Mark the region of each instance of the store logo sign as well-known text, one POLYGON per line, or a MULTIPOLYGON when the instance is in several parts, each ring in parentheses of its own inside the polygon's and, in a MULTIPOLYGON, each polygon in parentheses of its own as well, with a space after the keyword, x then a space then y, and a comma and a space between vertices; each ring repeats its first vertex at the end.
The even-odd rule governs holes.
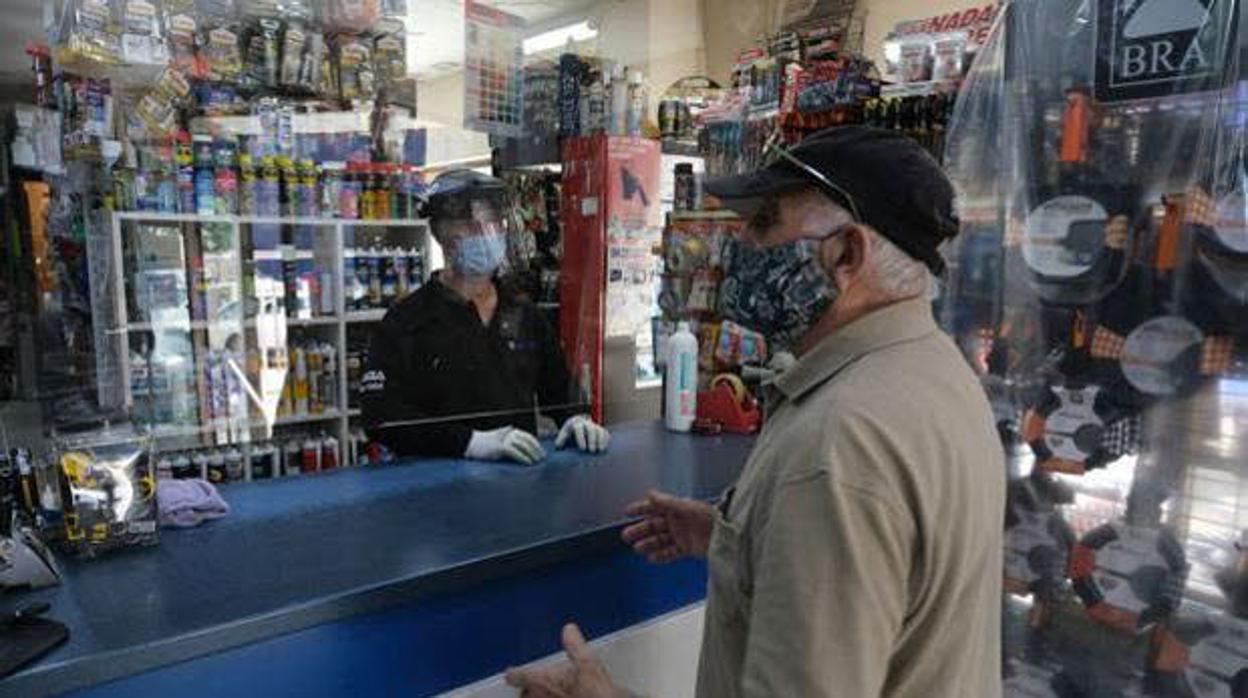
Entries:
POLYGON ((1097 99, 1107 102, 1151 98, 1214 89, 1222 85, 1236 31, 1238 0, 1100 0, 1098 17, 1097 68, 1097 99))

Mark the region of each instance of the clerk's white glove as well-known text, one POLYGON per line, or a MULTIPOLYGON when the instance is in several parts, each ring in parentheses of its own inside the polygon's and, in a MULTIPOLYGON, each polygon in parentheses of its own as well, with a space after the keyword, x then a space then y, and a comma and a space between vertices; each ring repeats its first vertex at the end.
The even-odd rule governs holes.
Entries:
POLYGON ((526 465, 533 465, 545 458, 546 454, 539 441, 532 435, 522 430, 510 427, 486 431, 474 431, 464 455, 469 459, 494 461, 509 460, 526 465))
POLYGON ((601 453, 606 451, 610 438, 608 430, 592 421, 589 417, 581 415, 569 418, 563 425, 555 442, 556 449, 562 449, 569 440, 573 438, 578 449, 583 452, 592 453, 601 453))

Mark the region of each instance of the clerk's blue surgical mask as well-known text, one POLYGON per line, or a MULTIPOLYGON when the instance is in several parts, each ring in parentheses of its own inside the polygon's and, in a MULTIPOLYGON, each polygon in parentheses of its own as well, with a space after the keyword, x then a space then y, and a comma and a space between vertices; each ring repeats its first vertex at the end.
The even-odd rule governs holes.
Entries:
POLYGON ((454 252, 451 258, 451 267, 456 274, 467 277, 488 277, 493 275, 502 265, 506 258, 507 242, 504 232, 489 232, 464 236, 456 240, 454 252))

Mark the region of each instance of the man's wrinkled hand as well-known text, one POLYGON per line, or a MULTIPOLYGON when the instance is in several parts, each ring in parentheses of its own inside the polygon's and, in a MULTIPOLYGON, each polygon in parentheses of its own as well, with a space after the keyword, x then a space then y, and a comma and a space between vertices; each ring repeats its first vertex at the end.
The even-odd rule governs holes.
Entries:
POLYGON ((614 685, 602 664, 592 652, 578 627, 572 623, 563 628, 562 641, 568 661, 557 666, 546 668, 511 669, 505 675, 508 684, 519 689, 522 698, 633 698, 631 693, 614 685))
POLYGON ((622 534, 623 541, 633 547, 635 552, 646 557, 650 562, 661 564, 692 556, 706 557, 714 524, 714 507, 703 502, 681 498, 657 492, 650 492, 646 499, 630 505, 626 513, 632 517, 642 517, 640 521, 625 528, 622 534))

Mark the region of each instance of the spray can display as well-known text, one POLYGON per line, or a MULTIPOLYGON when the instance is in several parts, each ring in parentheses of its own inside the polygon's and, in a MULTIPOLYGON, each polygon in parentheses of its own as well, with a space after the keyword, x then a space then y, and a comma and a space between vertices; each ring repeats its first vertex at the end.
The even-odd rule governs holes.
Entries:
POLYGON ((244 480, 245 475, 243 458, 242 453, 236 448, 232 447, 224 452, 224 463, 226 478, 226 482, 239 482, 244 480))
POLYGON ((339 191, 338 210, 339 217, 344 219, 353 220, 360 218, 360 183, 352 167, 348 167, 342 177, 339 191))
POLYGON ((338 375, 336 349, 332 344, 325 344, 321 346, 322 362, 321 403, 326 411, 338 408, 338 375))
POLYGON ((386 247, 377 252, 380 267, 381 299, 381 307, 387 308, 392 306, 398 293, 398 286, 394 252, 386 247))
POLYGON ((251 156, 247 153, 241 153, 238 158, 239 179, 238 184, 238 211, 240 215, 249 216, 257 214, 257 180, 256 173, 251 156))
POLYGON ((207 478, 209 482, 216 484, 224 484, 227 480, 227 476, 225 456, 220 450, 214 450, 208 454, 207 461, 207 478))
POLYGON ((209 454, 204 451, 200 451, 193 454, 190 459, 191 464, 190 469, 193 474, 191 477, 204 479, 208 479, 209 454))
POLYGON ((224 139, 218 139, 215 146, 215 169, 214 180, 215 210, 218 215, 234 215, 237 211, 237 192, 238 184, 236 170, 236 142, 224 139))
POLYGON ((308 369, 306 353, 302 347, 297 346, 293 349, 292 362, 294 379, 292 392, 293 400, 293 414, 303 416, 309 413, 308 376, 308 369))
POLYGON ((177 169, 176 180, 178 199, 178 212, 185 214, 195 214, 197 211, 195 195, 195 175, 193 150, 190 135, 184 131, 180 131, 175 142, 174 162, 177 169))
POLYGON ((321 471, 322 452, 320 440, 309 435, 302 443, 301 472, 306 473, 317 472, 321 471))
POLYGON ((329 470, 339 468, 339 459, 340 455, 338 439, 330 435, 325 435, 321 441, 321 455, 320 470, 329 470))
POLYGON ((632 71, 629 75, 628 92, 627 135, 633 137, 640 137, 648 100, 642 72, 632 71))
POLYGON ((257 181, 256 215, 275 217, 281 214, 280 173, 276 159, 272 155, 261 157, 261 172, 260 177, 257 181))
POLYGON ((358 309, 359 280, 357 276, 357 266, 356 254, 353 249, 344 249, 343 268, 344 300, 346 310, 354 310, 358 309))
POLYGON ((323 364, 320 346, 314 343, 308 346, 305 351, 307 366, 308 398, 308 411, 312 414, 321 414, 324 410, 322 399, 321 384, 323 377, 323 364))
POLYGON ((340 164, 332 163, 325 163, 322 167, 320 175, 319 202, 320 217, 325 218, 332 218, 338 215, 342 184, 342 168, 340 164))
POLYGON ((185 453, 179 453, 172 459, 172 470, 174 479, 184 479, 197 478, 201 475, 198 470, 194 468, 191 458, 185 453))
POLYGON ((216 214, 215 189, 215 167, 212 143, 212 137, 204 135, 195 135, 193 139, 194 190, 196 203, 195 210, 198 215, 212 215, 216 214))
POLYGON ((368 252, 363 250, 356 250, 356 264, 357 286, 355 300, 355 309, 364 310, 370 307, 371 283, 373 269, 368 252))
POLYGON ((395 278, 396 290, 396 295, 399 300, 405 297, 412 291, 410 285, 409 262, 409 257, 407 253, 399 248, 394 248, 389 251, 389 255, 392 259, 393 270, 395 278))
POLYGON ((299 178, 293 162, 287 157, 282 155, 277 157, 276 162, 281 175, 280 198, 280 215, 287 217, 293 217, 297 215, 299 178))
POLYGON ((303 442, 297 438, 293 438, 286 442, 283 452, 283 470, 282 474, 287 477, 300 474, 303 470, 302 466, 303 460, 303 442))
POLYGON ((367 253, 368 273, 368 301, 371 308, 384 308, 383 300, 382 260, 379 251, 375 248, 370 248, 367 253))
POLYGON ((296 187, 296 214, 305 217, 315 217, 319 215, 319 203, 317 195, 317 176, 316 167, 313 161, 309 159, 304 159, 299 162, 297 170, 298 183, 296 187))

